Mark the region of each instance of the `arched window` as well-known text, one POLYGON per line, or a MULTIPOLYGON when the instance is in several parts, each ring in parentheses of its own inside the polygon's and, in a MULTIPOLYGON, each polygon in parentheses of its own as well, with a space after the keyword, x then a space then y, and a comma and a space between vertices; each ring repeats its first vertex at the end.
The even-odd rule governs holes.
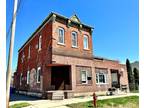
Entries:
POLYGON ((41 67, 38 67, 37 69, 37 73, 36 80, 37 78, 37 83, 40 83, 40 77, 41 71, 41 67))
POLYGON ((77 39, 78 37, 76 32, 72 32, 71 35, 72 43, 72 47, 77 47, 78 46, 77 41, 77 39))
POLYGON ((27 84, 31 83, 30 82, 30 73, 31 72, 27 71, 27 84))
POLYGON ((29 45, 28 54, 28 58, 30 58, 30 53, 31 47, 29 45))
POLYGON ((88 40, 88 36, 86 35, 84 35, 83 43, 84 47, 84 49, 88 49, 88 43, 89 45, 88 40))
POLYGON ((22 78, 23 76, 21 72, 20 77, 20 87, 22 84, 22 78))
POLYGON ((40 34, 39 39, 38 50, 41 50, 42 40, 42 36, 40 34))
POLYGON ((64 38, 65 40, 64 29, 60 27, 58 30, 58 43, 60 44, 64 44, 65 43, 64 38))

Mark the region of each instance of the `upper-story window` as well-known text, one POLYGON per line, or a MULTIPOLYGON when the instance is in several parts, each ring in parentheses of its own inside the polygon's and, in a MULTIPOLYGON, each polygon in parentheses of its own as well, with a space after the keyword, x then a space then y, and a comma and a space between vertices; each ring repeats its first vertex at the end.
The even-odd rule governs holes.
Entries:
POLYGON ((58 43, 60 44, 64 44, 65 43, 64 40, 65 36, 64 38, 64 29, 63 28, 59 28, 58 31, 58 43))
POLYGON ((41 50, 42 40, 42 36, 40 34, 39 38, 38 49, 39 50, 41 50))
POLYGON ((25 58, 24 52, 23 51, 21 58, 21 63, 25 62, 24 61, 24 57, 25 58))
POLYGON ((30 53, 31 47, 29 45, 28 52, 28 58, 30 58, 30 53))
POLYGON ((36 72, 37 76, 36 74, 37 83, 40 83, 40 77, 41 71, 41 67, 38 67, 37 70, 37 74, 36 72))
POLYGON ((88 36, 86 35, 84 35, 83 43, 84 47, 84 49, 88 49, 88 43, 89 45, 88 40, 88 36))
POLYGON ((76 32, 72 32, 71 36, 72 42, 72 47, 77 47, 77 39, 78 37, 76 32))
POLYGON ((27 71, 27 84, 31 83, 30 82, 30 73, 31 72, 27 71))
POLYGON ((22 80, 23 74, 21 72, 20 77, 20 87, 22 84, 22 80))

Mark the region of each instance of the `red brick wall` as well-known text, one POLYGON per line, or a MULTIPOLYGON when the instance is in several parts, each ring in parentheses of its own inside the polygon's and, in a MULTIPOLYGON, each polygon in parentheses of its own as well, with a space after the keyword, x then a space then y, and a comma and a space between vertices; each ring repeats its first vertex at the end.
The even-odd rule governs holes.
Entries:
MULTIPOLYGON (((29 87, 26 83, 26 78, 28 69, 30 72, 34 67, 37 71, 37 67, 39 67, 40 66, 42 70, 41 76, 46 74, 43 72, 48 72, 44 70, 47 70, 45 66, 47 65, 45 64, 51 63, 51 44, 52 44, 50 40, 51 40, 52 32, 52 22, 50 22, 48 23, 40 30, 36 33, 30 41, 26 44, 24 48, 23 48, 19 51, 18 60, 18 64, 17 69, 18 75, 20 78, 20 73, 22 72, 24 77, 24 81, 23 79, 21 89, 30 89, 27 87, 29 87), (42 48, 39 52, 38 49, 38 41, 40 34, 42 37, 42 48), (21 58, 24 51, 24 53, 25 57, 23 63, 21 62, 21 58), (28 58, 28 52, 29 46, 31 47, 30 54, 30 58, 28 58)), ((40 84, 38 84, 37 83, 36 87, 39 91, 40 87, 40 84)), ((47 80, 46 81, 46 77, 45 77, 43 82, 45 82, 43 86, 45 85, 47 80)))
POLYGON ((78 28, 74 27, 68 27, 66 23, 65 25, 65 22, 61 22, 55 21, 55 23, 53 23, 53 38, 57 39, 55 40, 53 40, 53 54, 64 55, 69 56, 73 56, 85 58, 92 58, 92 37, 89 31, 83 30, 83 29, 81 30, 77 27, 78 28), (59 27, 64 28, 65 32, 65 45, 59 45, 58 42, 58 29, 59 27), (74 48, 72 47, 71 34, 73 31, 77 32, 78 36, 78 48, 74 48), (84 35, 87 35, 88 37, 89 43, 88 41, 89 45, 88 44, 89 48, 88 50, 84 50, 83 43, 83 39, 84 35))
POLYGON ((128 85, 127 71, 126 70, 125 65, 120 65, 118 61, 104 60, 95 60, 85 59, 73 57, 63 56, 57 55, 53 55, 52 57, 54 62, 55 60, 57 64, 58 63, 71 65, 71 69, 72 73, 71 71, 72 83, 72 90, 76 92, 85 92, 102 91, 106 91, 110 86, 111 88, 111 74, 110 69, 115 69, 119 71, 121 71, 121 67, 122 68, 124 69, 123 74, 123 75, 120 79, 120 84, 128 85), (77 69, 77 66, 80 66, 91 67, 92 71, 92 84, 79 84, 76 82, 80 80, 80 75, 77 73, 79 73, 77 69), (108 83, 106 84, 96 84, 96 68, 104 68, 108 70, 108 83))
POLYGON ((122 67, 123 68, 124 68, 123 76, 121 78, 119 83, 128 85, 128 82, 126 69, 124 65, 120 65, 118 61, 104 60, 97 60, 92 58, 92 39, 90 31, 84 30, 83 28, 80 32, 79 28, 73 27, 67 27, 66 22, 65 25, 63 21, 60 22, 56 21, 54 23, 50 22, 45 24, 42 28, 42 29, 37 32, 30 41, 26 44, 24 48, 22 48, 19 52, 18 58, 17 75, 18 81, 19 83, 20 73, 22 72, 24 77, 22 82, 22 86, 20 87, 18 82, 17 85, 22 90, 31 90, 31 88, 26 83, 26 77, 28 69, 31 72, 32 69, 36 69, 40 66, 42 70, 41 71, 41 82, 36 84, 36 86, 32 89, 38 91, 45 90, 43 91, 50 90, 51 90, 50 85, 51 87, 51 70, 49 67, 45 66, 55 60, 55 63, 72 65, 71 66, 71 78, 72 90, 76 92, 91 92, 96 91, 105 90, 109 87, 111 87, 111 76, 110 69, 115 69, 120 71, 122 67), (81 79, 79 79, 80 77, 78 73, 76 67, 79 66, 89 67, 92 72, 92 81, 86 85, 76 83, 81 79), (95 70, 97 68, 104 68, 108 69, 109 83, 107 84, 101 85, 97 85, 95 79, 96 79, 95 70), (57 44, 58 39, 58 35, 57 28, 61 27, 65 29, 65 46, 57 44), (72 48, 71 45, 71 32, 75 30, 78 34, 78 48, 72 48), (89 38, 89 50, 84 50, 83 47, 83 35, 86 34, 89 38), (38 40, 40 33, 42 36, 42 48, 39 52, 37 48, 36 50, 36 45, 38 44, 38 40), (31 47, 31 56, 29 60, 28 58, 28 52, 29 44, 31 47), (23 53, 23 51, 25 56, 24 61, 25 62, 21 63, 21 58, 23 53), (51 43, 51 39, 53 38, 57 39, 52 41, 51 43))

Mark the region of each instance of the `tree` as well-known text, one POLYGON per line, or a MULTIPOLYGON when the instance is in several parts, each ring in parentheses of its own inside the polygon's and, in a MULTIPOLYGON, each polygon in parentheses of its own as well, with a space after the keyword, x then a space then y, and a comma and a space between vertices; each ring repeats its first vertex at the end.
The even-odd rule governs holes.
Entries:
POLYGON ((132 91, 135 86, 134 80, 134 76, 132 70, 131 65, 128 59, 126 60, 126 64, 128 75, 128 79, 130 91, 131 89, 132 91))
POLYGON ((133 72, 134 74, 135 84, 138 84, 139 86, 139 70, 136 68, 134 68, 133 72))

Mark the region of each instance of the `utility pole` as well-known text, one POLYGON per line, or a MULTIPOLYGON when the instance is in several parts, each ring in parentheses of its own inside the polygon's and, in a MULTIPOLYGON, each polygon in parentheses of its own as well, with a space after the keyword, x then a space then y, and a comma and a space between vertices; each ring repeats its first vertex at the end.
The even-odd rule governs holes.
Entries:
POLYGON ((16 20, 17 8, 18 0, 14 0, 14 8, 12 22, 11 34, 10 41, 9 54, 8 59, 7 74, 6 90, 6 100, 7 108, 9 108, 9 104, 10 90, 11 75, 12 71, 12 62, 13 54, 14 40, 15 34, 16 20))

